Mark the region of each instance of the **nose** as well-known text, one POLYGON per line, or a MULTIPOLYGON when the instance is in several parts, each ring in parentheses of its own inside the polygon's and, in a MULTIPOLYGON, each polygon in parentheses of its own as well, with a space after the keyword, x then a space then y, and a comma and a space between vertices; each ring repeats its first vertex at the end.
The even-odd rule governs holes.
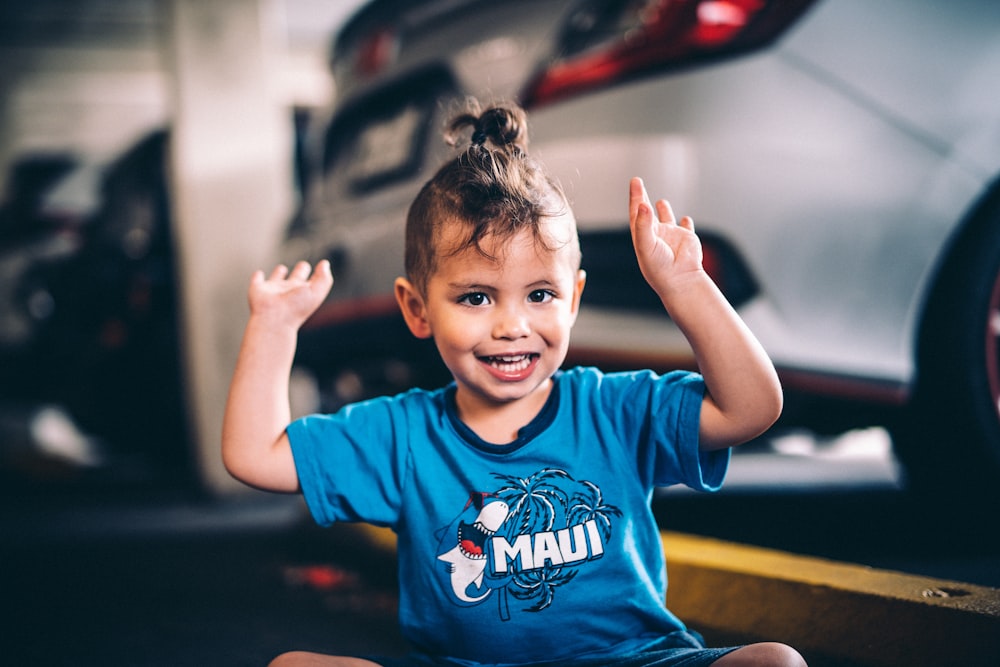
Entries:
POLYGON ((530 334, 531 330, 530 321, 527 314, 524 309, 514 306, 496 309, 497 315, 493 329, 493 337, 497 339, 504 339, 509 340, 526 337, 530 334))

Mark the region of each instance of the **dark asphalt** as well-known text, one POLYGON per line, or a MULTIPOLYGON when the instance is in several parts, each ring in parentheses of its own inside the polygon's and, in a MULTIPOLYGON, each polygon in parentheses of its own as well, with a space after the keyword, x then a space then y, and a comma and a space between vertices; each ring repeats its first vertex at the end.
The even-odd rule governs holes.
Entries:
POLYGON ((285 502, 276 507, 267 502, 218 503, 210 500, 171 500, 161 503, 63 498, 74 506, 25 509, 16 518, 6 506, 2 523, 0 599, 4 609, 0 663, 11 665, 233 666, 264 665, 277 654, 290 649, 399 654, 404 648, 395 625, 396 597, 393 564, 344 543, 336 531, 321 531, 285 502))

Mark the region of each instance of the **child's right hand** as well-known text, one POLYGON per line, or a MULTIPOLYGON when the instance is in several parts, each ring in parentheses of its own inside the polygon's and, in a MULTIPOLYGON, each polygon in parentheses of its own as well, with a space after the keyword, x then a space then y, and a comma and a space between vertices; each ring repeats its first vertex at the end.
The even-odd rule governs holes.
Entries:
POLYGON ((290 272, 286 266, 278 264, 267 278, 262 270, 258 270, 252 275, 248 296, 252 316, 266 319, 276 324, 286 325, 298 328, 316 311, 326 298, 333 284, 333 278, 329 262, 325 260, 318 263, 315 272, 307 261, 299 261, 290 272))
POLYGON ((294 358, 298 328, 318 309, 331 289, 333 281, 329 262, 321 261, 314 272, 308 262, 298 262, 290 272, 286 266, 278 265, 267 278, 260 269, 253 274, 248 295, 251 313, 237 359, 223 421, 222 455, 225 468, 237 479, 255 488, 288 493, 297 491, 299 487, 296 467, 285 428, 291 420, 289 402, 289 377, 294 358))

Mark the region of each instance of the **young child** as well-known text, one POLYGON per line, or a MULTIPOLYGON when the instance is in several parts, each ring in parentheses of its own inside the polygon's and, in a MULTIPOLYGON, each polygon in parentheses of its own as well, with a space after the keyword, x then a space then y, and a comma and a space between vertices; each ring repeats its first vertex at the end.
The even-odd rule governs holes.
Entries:
POLYGON ((526 119, 522 110, 511 104, 458 115, 447 134, 452 143, 471 126, 471 145, 428 181, 411 206, 406 226, 406 277, 395 281, 395 295, 412 334, 433 340, 455 382, 437 391, 417 390, 347 406, 336 414, 308 416, 289 424, 288 382, 299 327, 323 301, 334 282, 327 262, 254 273, 249 289, 250 315, 234 375, 223 427, 223 459, 230 473, 251 486, 279 492, 301 492, 317 522, 362 521, 393 528, 398 535, 401 626, 415 651, 405 659, 335 657, 295 651, 278 657, 272 665, 639 665, 805 665, 797 651, 779 642, 709 649, 665 607, 666 573, 659 532, 649 505, 654 487, 679 483, 703 490, 717 490, 725 474, 731 447, 759 435, 776 420, 782 408, 782 392, 769 358, 702 268, 700 243, 687 216, 677 221, 666 200, 652 205, 638 177, 629 184, 629 217, 636 255, 643 275, 692 345, 700 373, 603 373, 590 367, 561 371, 585 282, 574 216, 560 188, 527 153, 526 119))

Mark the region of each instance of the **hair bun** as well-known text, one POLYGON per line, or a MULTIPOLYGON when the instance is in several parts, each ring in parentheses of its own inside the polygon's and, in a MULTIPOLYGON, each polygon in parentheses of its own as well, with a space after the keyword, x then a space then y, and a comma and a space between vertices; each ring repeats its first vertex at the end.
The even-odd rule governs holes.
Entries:
POLYGON ((526 117, 524 111, 518 107, 494 106, 484 111, 480 116, 476 125, 476 132, 480 133, 490 140, 499 147, 512 145, 526 151, 527 142, 526 117))
POLYGON ((481 111, 478 102, 470 100, 468 111, 459 115, 452 120, 445 140, 454 146, 458 143, 456 135, 463 127, 472 125, 471 142, 473 146, 484 147, 489 140, 494 147, 507 150, 516 149, 526 153, 528 142, 526 113, 519 106, 512 104, 496 104, 481 111))

